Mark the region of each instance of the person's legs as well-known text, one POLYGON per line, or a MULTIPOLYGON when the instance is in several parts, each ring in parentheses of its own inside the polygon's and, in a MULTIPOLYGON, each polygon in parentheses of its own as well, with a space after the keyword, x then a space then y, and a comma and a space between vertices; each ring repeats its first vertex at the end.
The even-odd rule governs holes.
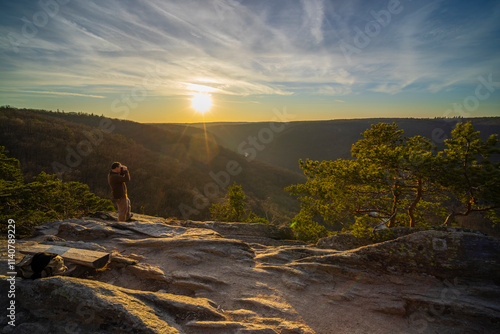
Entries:
POLYGON ((117 205, 118 215, 118 221, 126 221, 127 219, 127 215, 128 203, 127 198, 122 198, 120 199, 115 199, 116 207, 117 205))
POLYGON ((131 203, 129 198, 128 197, 124 198, 126 199, 126 203, 127 207, 126 208, 126 213, 125 215, 126 219, 124 220, 129 220, 131 217, 131 203))
POLYGON ((118 211, 118 221, 126 221, 131 218, 131 203, 128 197, 127 197, 119 199, 115 199, 115 201, 118 211))

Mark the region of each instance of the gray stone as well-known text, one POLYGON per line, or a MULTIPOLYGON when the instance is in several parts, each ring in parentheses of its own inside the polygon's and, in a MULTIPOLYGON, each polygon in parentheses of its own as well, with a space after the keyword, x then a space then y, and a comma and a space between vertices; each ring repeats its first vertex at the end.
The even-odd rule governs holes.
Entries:
MULTIPOLYGON (((365 240, 361 241, 346 233, 322 240, 314 247, 279 239, 279 229, 270 226, 233 223, 172 221, 167 223, 161 218, 138 215, 136 222, 120 223, 99 219, 76 219, 49 223, 42 236, 55 235, 59 228, 57 238, 48 237, 42 242, 84 249, 103 249, 113 254, 107 268, 90 273, 87 279, 57 277, 16 282, 16 311, 23 326, 19 331, 57 333, 73 332, 106 334, 111 333, 265 333, 297 334, 364 333, 376 331, 386 333, 453 333, 458 328, 473 333, 494 333, 500 320, 499 239, 460 229, 440 229, 427 231, 405 228, 388 229, 378 232, 377 238, 389 241, 365 240)), ((41 241, 43 237, 17 241, 19 248, 41 241)), ((6 295, 9 284, 4 276, 0 281, 1 295, 6 295)), ((6 309, 7 298, 0 298, 0 309, 6 309)), ((2 331, 9 331, 5 319, 0 322, 2 331)))

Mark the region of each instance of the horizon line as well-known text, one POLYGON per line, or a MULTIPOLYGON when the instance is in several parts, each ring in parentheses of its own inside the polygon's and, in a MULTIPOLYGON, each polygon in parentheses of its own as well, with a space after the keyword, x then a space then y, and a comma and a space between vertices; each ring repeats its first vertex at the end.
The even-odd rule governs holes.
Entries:
POLYGON ((166 124, 183 125, 206 124, 220 124, 239 123, 243 124, 254 123, 266 123, 270 122, 281 123, 313 122, 337 121, 360 120, 378 120, 382 119, 401 120, 408 120, 412 119, 421 120, 446 120, 461 119, 468 120, 473 119, 500 118, 500 114, 499 116, 482 116, 460 117, 389 117, 385 116, 377 117, 363 117, 343 118, 321 119, 312 119, 294 120, 285 122, 281 121, 266 120, 252 121, 218 121, 196 122, 144 122, 146 123, 139 122, 137 123, 146 124, 166 124))
POLYGON ((10 108, 22 111, 22 110, 31 111, 40 111, 50 113, 77 114, 93 115, 94 116, 103 117, 114 120, 130 121, 142 124, 163 124, 186 125, 211 124, 232 124, 267 123, 271 122, 278 123, 314 122, 338 121, 357 120, 381 120, 385 119, 394 120, 408 120, 412 119, 425 120, 440 120, 438 119, 447 120, 462 119, 466 120, 477 119, 489 119, 500 118, 500 115, 496 116, 475 116, 465 117, 461 116, 447 117, 394 117, 387 116, 371 117, 336 118, 324 119, 306 119, 285 121, 275 120, 266 120, 248 121, 238 120, 230 121, 226 120, 218 121, 214 121, 182 122, 143 122, 130 119, 118 118, 109 117, 103 114, 99 115, 93 112, 75 111, 66 111, 59 109, 53 110, 33 108, 17 107, 10 105, 1 105, 0 108, 10 108))

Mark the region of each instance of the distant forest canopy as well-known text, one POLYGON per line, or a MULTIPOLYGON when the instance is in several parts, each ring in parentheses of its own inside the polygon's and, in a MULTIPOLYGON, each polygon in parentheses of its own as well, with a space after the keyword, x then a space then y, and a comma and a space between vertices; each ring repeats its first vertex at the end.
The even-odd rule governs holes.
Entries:
POLYGON ((132 175, 128 190, 134 212, 182 219, 203 220, 210 219, 209 205, 223 200, 227 189, 220 189, 235 182, 241 186, 246 195, 250 210, 272 222, 278 223, 289 220, 298 210, 298 201, 289 196, 284 189, 288 185, 303 181, 302 175, 257 161, 249 162, 242 156, 218 145, 212 137, 199 130, 189 134, 183 133, 183 127, 172 126, 169 130, 160 127, 81 113, 68 113, 6 107, 0 107, 0 145, 5 146, 11 156, 20 160, 24 178, 28 182, 42 171, 51 174, 56 174, 65 181, 77 181, 89 185, 91 191, 101 198, 110 198, 110 190, 106 179, 112 162, 119 161, 128 166, 132 175))
MULTIPOLYGON (((283 168, 302 173, 297 160, 322 160, 351 159, 351 146, 362 138, 362 133, 373 124, 382 123, 396 123, 406 136, 411 137, 418 135, 429 138, 438 149, 444 149, 444 140, 450 137, 451 132, 457 123, 470 121, 476 131, 480 131, 481 138, 486 139, 492 134, 500 134, 500 117, 463 118, 459 117, 447 118, 422 119, 418 118, 393 118, 347 119, 316 121, 297 121, 286 123, 283 131, 276 133, 272 141, 265 145, 265 149, 259 151, 256 159, 283 168)), ((237 152, 244 152, 252 148, 248 140, 249 136, 258 136, 260 131, 269 126, 269 122, 258 122, 254 123, 206 123, 207 130, 215 136, 218 144, 237 152)), ((201 124, 189 125, 189 128, 203 128, 201 124)))

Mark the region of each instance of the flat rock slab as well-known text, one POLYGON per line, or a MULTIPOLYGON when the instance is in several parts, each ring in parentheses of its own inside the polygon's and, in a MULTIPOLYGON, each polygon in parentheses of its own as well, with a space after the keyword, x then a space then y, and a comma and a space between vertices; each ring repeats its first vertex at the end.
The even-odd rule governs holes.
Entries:
POLYGON ((174 237, 186 233, 186 228, 178 226, 169 226, 162 222, 133 221, 135 222, 115 222, 110 225, 111 227, 122 230, 129 230, 139 234, 146 235, 152 237, 164 238, 167 237, 174 237))
POLYGON ((110 254, 108 253, 83 249, 72 248, 60 246, 52 245, 41 244, 37 244, 23 249, 20 252, 24 254, 34 254, 44 252, 50 253, 54 253, 62 257, 66 261, 97 269, 104 267, 109 261, 110 254))

